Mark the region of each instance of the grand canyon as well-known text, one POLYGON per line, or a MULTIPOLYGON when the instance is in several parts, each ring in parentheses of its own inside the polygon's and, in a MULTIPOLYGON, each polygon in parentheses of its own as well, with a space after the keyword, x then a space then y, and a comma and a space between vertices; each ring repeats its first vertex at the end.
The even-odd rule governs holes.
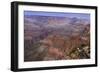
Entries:
POLYGON ((89 20, 76 17, 58 16, 53 16, 33 15, 24 15, 24 60, 25 62, 34 61, 44 61, 61 60, 65 60, 88 59, 91 57, 90 54, 90 22, 89 20))

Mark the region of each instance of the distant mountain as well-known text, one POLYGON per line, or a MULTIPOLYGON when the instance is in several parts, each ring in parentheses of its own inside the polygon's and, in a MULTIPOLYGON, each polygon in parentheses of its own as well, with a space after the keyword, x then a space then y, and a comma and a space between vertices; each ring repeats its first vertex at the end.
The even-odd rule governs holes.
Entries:
POLYGON ((36 22, 38 26, 39 24, 43 26, 43 25, 47 26, 45 25, 56 25, 58 26, 61 25, 59 26, 63 25, 61 26, 66 25, 71 24, 69 25, 74 24, 88 24, 91 22, 89 20, 76 18, 77 17, 71 18, 66 17, 62 17, 48 16, 37 16, 33 15, 35 16, 25 16, 24 21, 25 19, 25 23, 28 23, 26 24, 31 23, 36 24, 36 22))

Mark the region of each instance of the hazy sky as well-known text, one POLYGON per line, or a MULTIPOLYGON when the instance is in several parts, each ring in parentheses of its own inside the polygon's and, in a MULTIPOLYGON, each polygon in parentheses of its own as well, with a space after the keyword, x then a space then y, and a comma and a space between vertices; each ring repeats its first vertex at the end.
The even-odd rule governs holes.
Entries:
POLYGON ((71 13, 65 12, 67 13, 61 12, 44 12, 40 11, 42 12, 34 11, 24 11, 24 15, 35 15, 48 16, 52 16, 65 17, 71 17, 69 18, 77 17, 77 18, 90 20, 90 14, 84 13, 71 13))

